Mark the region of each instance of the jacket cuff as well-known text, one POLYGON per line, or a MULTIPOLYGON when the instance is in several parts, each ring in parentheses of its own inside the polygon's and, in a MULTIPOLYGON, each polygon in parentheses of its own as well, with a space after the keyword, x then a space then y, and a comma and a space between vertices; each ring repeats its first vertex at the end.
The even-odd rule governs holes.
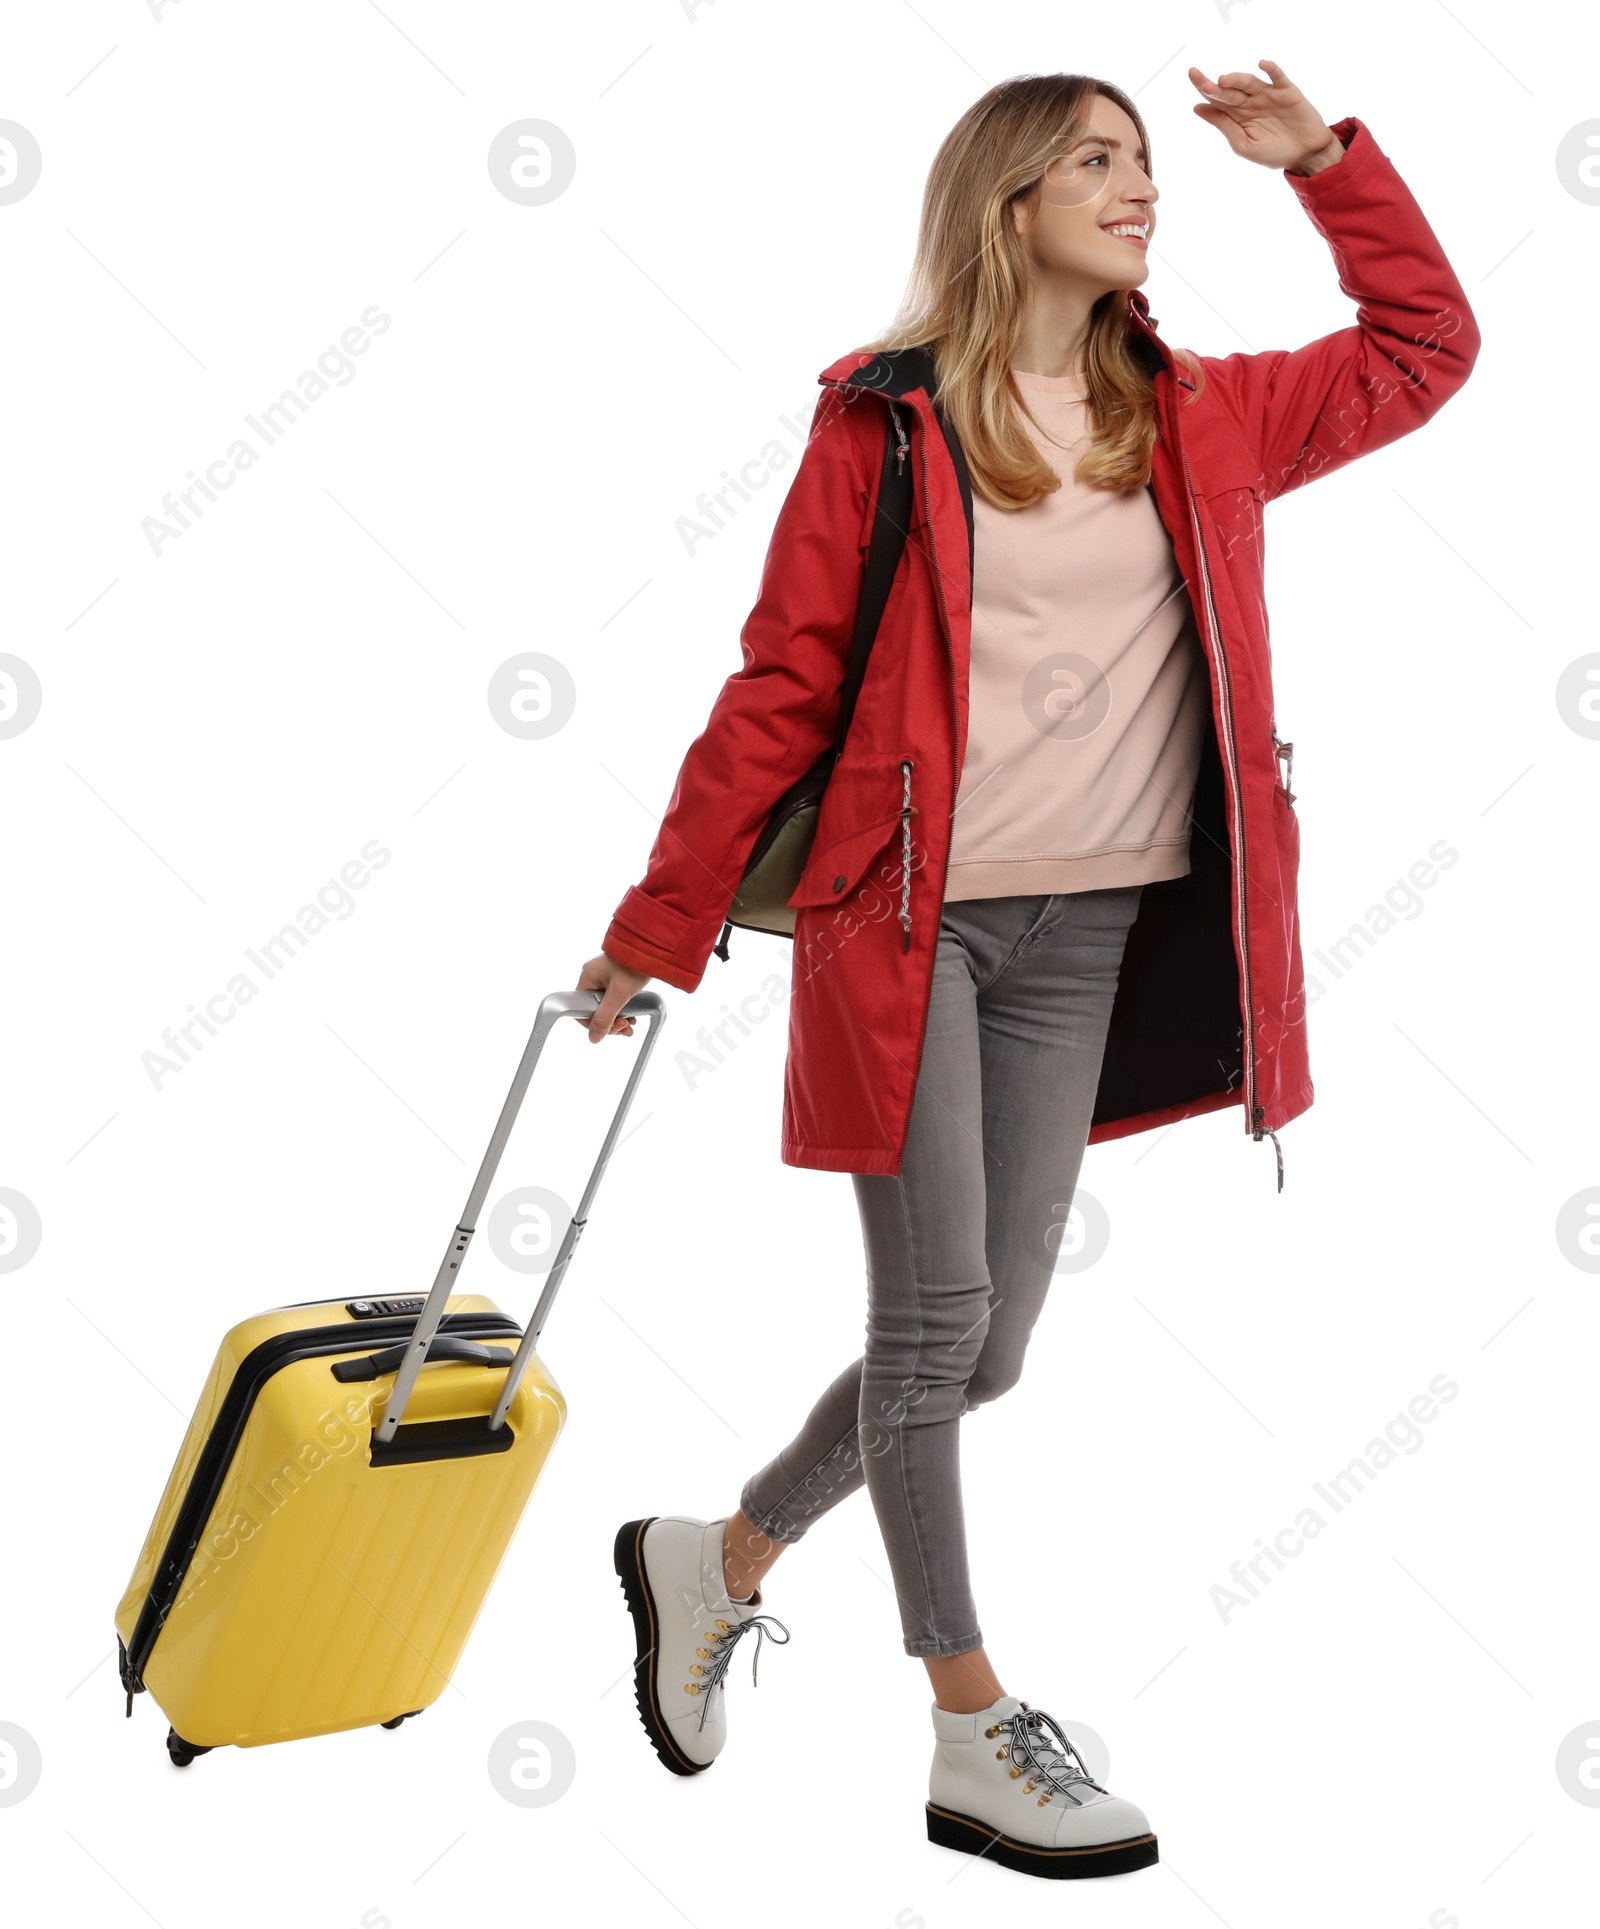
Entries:
POLYGON ((607 932, 601 947, 603 953, 628 969, 642 976, 659 979, 685 992, 697 990, 701 974, 690 975, 665 960, 653 957, 645 950, 630 943, 613 930, 607 932))
POLYGON ((1368 128, 1357 117, 1349 116, 1330 124, 1331 130, 1339 139, 1345 150, 1344 158, 1314 174, 1299 176, 1284 172, 1283 178, 1299 197, 1312 202, 1338 195, 1341 184, 1348 185, 1366 172, 1369 166, 1381 153, 1368 128))
POLYGON ((697 988, 705 968, 704 960, 696 970, 683 963, 683 942, 690 928, 678 915, 634 886, 627 892, 618 906, 602 942, 602 951, 629 969, 659 979, 689 993, 697 988), (663 925, 682 926, 681 930, 670 932, 663 925))

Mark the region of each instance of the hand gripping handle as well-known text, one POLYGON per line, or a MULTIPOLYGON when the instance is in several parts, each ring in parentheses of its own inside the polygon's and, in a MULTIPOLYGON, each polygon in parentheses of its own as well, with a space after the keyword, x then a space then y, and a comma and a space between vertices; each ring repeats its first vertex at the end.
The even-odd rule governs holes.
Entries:
MULTIPOLYGON (((374 1433, 375 1442, 392 1442, 457 1280, 460 1267, 546 1039, 559 1017, 572 1016, 587 1024, 601 1001, 600 991, 551 992, 542 1000, 532 1031, 462 1215, 408 1344, 383 1416, 374 1433)), ((508 1372, 488 1427, 492 1432, 501 1426, 522 1379, 586 1221, 589 1209, 666 1014, 660 993, 646 989, 631 997, 617 1015, 648 1018, 647 1030, 578 1207, 572 1217, 527 1330, 508 1372)))

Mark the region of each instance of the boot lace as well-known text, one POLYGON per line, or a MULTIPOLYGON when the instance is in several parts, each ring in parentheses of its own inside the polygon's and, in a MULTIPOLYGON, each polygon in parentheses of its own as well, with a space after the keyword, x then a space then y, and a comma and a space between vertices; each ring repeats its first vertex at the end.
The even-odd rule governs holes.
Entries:
POLYGON ((701 1661, 690 1666, 690 1674, 701 1677, 699 1681, 686 1684, 686 1691, 703 1697, 697 1726, 703 1729, 714 1691, 723 1685, 726 1672, 741 1639, 753 1627, 757 1632, 757 1642, 752 1654, 752 1684, 756 1685, 761 1641, 768 1636, 768 1629, 760 1624, 770 1622, 784 1631, 779 1645, 788 1643, 790 1632, 777 1617, 762 1613, 733 1624, 719 1617, 715 1622, 715 1631, 705 1636, 706 1644, 695 1649, 701 1661))
POLYGON ((1082 1799, 1072 1791, 1079 1784, 1104 1792, 1089 1773, 1076 1748, 1054 1717, 1023 1702, 1020 1710, 985 1729, 987 1738, 1006 1737, 1006 1744, 997 1750, 997 1760, 1011 1760, 1010 1777, 1028 1774, 1023 1793, 1042 1787, 1037 1806, 1045 1805, 1058 1793, 1079 1807, 1082 1799))

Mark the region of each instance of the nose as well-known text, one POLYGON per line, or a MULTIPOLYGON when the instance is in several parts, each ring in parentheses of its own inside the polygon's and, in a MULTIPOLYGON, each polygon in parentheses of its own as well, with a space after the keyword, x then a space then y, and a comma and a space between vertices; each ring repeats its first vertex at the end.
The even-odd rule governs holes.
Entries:
POLYGON ((1129 219, 1146 219, 1152 211, 1158 194, 1153 182, 1141 186, 1128 188, 1121 197, 1129 219))
POLYGON ((1133 183, 1125 189, 1124 199, 1140 205, 1153 204, 1158 198, 1159 192, 1153 181, 1135 159, 1128 157, 1134 176, 1133 183))

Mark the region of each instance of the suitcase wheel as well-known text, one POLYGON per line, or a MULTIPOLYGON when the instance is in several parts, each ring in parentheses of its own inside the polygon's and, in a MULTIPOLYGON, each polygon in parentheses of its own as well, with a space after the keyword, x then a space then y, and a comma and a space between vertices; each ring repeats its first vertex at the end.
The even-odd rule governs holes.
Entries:
POLYGON ((415 1710, 406 1712, 380 1724, 383 1729, 395 1729, 402 1725, 404 1721, 420 1714, 423 1710, 415 1710))
POLYGON ((196 1757, 210 1751, 209 1745, 203 1746, 188 1743, 169 1727, 167 1745, 169 1756, 174 1765, 184 1767, 192 1764, 196 1757))

